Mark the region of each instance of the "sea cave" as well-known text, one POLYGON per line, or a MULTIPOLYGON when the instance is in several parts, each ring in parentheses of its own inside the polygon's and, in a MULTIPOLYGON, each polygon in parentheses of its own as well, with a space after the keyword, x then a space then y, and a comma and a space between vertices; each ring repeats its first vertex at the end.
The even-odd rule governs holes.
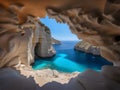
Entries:
POLYGON ((102 66, 107 65, 111 65, 113 64, 109 62, 100 56, 100 48, 96 46, 94 46, 84 41, 81 40, 83 39, 78 39, 76 35, 71 32, 69 27, 68 24, 60 23, 55 20, 56 19, 51 19, 51 18, 47 16, 44 18, 40 19, 40 22, 44 24, 44 27, 50 28, 49 29, 43 31, 41 29, 41 41, 43 42, 39 42, 42 44, 38 45, 41 47, 40 49, 36 48, 36 50, 39 50, 38 55, 36 54, 37 55, 35 60, 33 66, 32 66, 34 70, 38 70, 49 69, 55 70, 59 72, 67 73, 80 72, 80 73, 83 72, 88 69, 92 69, 98 71, 100 71, 102 66), (45 53, 49 53, 50 49, 53 53, 51 54, 47 54, 45 53), (48 35, 46 35, 47 33, 48 32, 49 32, 48 35), (41 48, 43 47, 47 47, 45 48, 41 48), (45 33, 44 31, 45 31, 47 32, 45 33), (51 38, 52 40, 49 39, 51 38), (44 45, 46 44, 47 46, 44 45), (56 39, 57 37, 57 41, 56 39), (50 42, 52 43, 49 43, 50 42), (49 56, 46 56, 47 55, 49 56))
MULTIPOLYGON (((0 61, 0 90, 27 90, 25 89, 32 90, 62 90, 60 89, 66 90, 70 89, 71 90, 120 90, 120 45, 120 0, 23 0, 0 0, 0 61), (66 24, 69 28, 69 32, 77 36, 79 42, 74 42, 74 46, 71 42, 64 43, 57 40, 52 37, 51 28, 58 26, 53 24, 50 28, 49 25, 44 23, 41 19, 46 18, 54 19, 58 24, 66 24), (66 50, 58 50, 60 46, 54 44, 66 45, 65 49, 71 47, 72 45, 72 49, 66 50), (35 65, 39 63, 45 68, 41 69, 41 67, 35 65), (44 59, 46 58, 50 60, 41 60, 41 63, 39 59, 44 59), (78 67, 76 63, 81 64, 81 67, 78 67), (76 55, 77 59, 74 59, 76 55), (51 63, 52 59, 54 61, 51 63)), ((61 25, 59 29, 59 26, 56 31, 59 33, 54 35, 58 36, 61 34, 59 30, 62 26, 61 25)), ((68 35, 68 37, 63 36, 63 39, 66 38, 72 39, 72 37, 66 32, 68 35)))

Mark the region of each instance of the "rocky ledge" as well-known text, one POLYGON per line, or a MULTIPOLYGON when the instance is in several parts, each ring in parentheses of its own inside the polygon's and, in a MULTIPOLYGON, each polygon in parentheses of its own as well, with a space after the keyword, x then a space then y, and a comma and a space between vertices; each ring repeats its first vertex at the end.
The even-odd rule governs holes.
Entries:
POLYGON ((95 55, 100 55, 100 47, 91 45, 90 43, 83 41, 81 41, 77 43, 74 48, 76 50, 86 52, 84 53, 89 53, 95 55))
MULTIPOLYGON (((19 89, 24 90, 23 88, 28 87, 37 86, 34 84, 34 80, 38 85, 39 83, 39 86, 42 86, 50 82, 60 82, 62 84, 68 83, 71 78, 75 78, 79 73, 80 72, 75 72, 70 74, 68 73, 59 73, 58 71, 49 69, 37 70, 33 70, 27 67, 23 66, 18 69, 20 70, 18 70, 11 68, 6 68, 0 69, 0 75, 1 73, 0 80, 0 90, 9 90, 6 88, 10 87, 8 88, 11 90, 21 90, 19 89), (13 87, 10 83, 8 83, 12 80, 14 84, 14 85, 13 87), (22 87, 18 88, 18 87, 20 86, 17 84, 20 84, 24 86, 25 87, 22 87), (8 82, 6 82, 6 78, 7 80, 8 82), (18 89, 16 89, 14 88, 17 87, 17 88, 18 89), (5 86, 7 85, 8 87, 5 86), (33 81, 32 79, 33 77, 33 81), (29 83, 26 83, 27 82, 29 83)), ((28 90, 37 90, 32 88, 30 89, 28 90)))
MULTIPOLYGON (((1 40, 0 47, 0 89, 3 90, 60 90, 120 90, 120 48, 120 0, 0 0, 0 42, 1 40), (69 83, 61 84, 62 81, 58 82, 52 82, 47 80, 47 75, 44 79, 40 78, 36 75, 37 71, 31 71, 30 64, 34 62, 34 57, 36 53, 34 53, 36 44, 39 42, 39 29, 40 27, 38 21, 36 21, 37 17, 43 18, 47 15, 55 19, 59 22, 68 24, 72 32, 78 36, 78 38, 82 39, 87 42, 95 46, 99 46, 101 48, 100 52, 101 56, 112 62, 114 66, 110 66, 104 67, 100 72, 92 71, 94 70, 89 70, 85 72, 80 74, 77 78, 69 79, 69 83), (49 82, 42 87, 41 86, 42 80, 43 81, 49 82), (33 19, 29 19, 30 16, 33 19), (35 22, 34 21, 35 18, 35 22)), ((42 40, 42 47, 46 50, 43 46, 47 46, 42 40)), ((64 79, 64 77, 60 77, 60 79, 64 79)), ((42 34, 46 36, 48 34, 42 34)), ((50 51, 51 53, 51 48, 50 51)), ((39 72, 42 73, 44 72, 39 72)))
POLYGON ((78 72, 70 74, 62 73, 58 73, 57 71, 48 69, 43 70, 39 70, 35 71, 31 69, 24 66, 21 67, 20 66, 18 70, 16 70, 12 68, 4 68, 0 69, 0 89, 3 90, 26 90, 26 88, 29 90, 119 90, 120 88, 120 83, 119 85, 120 77, 119 79, 120 72, 119 74, 120 67, 106 66, 103 67, 101 72, 94 71, 90 69, 85 72, 84 72, 80 74, 78 72))

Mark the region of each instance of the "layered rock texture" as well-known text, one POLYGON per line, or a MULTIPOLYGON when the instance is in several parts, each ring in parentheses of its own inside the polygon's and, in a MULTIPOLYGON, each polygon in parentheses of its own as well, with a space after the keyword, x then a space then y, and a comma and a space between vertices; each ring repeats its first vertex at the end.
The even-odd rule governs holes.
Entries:
POLYGON ((81 41, 77 43, 74 48, 75 50, 82 51, 86 53, 89 53, 95 55, 100 55, 100 48, 96 46, 94 46, 87 42, 81 41))
POLYGON ((53 43, 51 39, 52 37, 51 38, 51 33, 49 29, 49 28, 46 27, 46 26, 39 22, 40 27, 39 28, 39 39, 37 44, 36 45, 35 52, 36 56, 45 58, 48 57, 53 57, 51 56, 55 55, 56 52, 52 45, 52 43, 53 43))
MULTIPOLYGON (((120 90, 120 53, 120 0, 0 0, 0 86, 0 90, 27 90, 25 89, 32 90, 69 90, 120 90), (46 16, 46 14, 60 22, 67 23, 70 27, 71 31, 86 42, 87 42, 95 46, 99 46, 101 50, 100 49, 100 54, 104 57, 111 62, 113 62, 114 66, 107 66, 103 68, 101 72, 97 72, 89 70, 81 74, 77 77, 70 80, 71 76, 68 80, 69 82, 66 84, 60 84, 63 77, 60 77, 60 80, 57 80, 57 82, 52 82, 47 84, 42 87, 40 85, 43 79, 36 75, 36 71, 31 71, 30 64, 34 62, 34 58, 35 54, 34 52, 36 44, 39 42, 39 30, 36 30, 40 27, 36 17, 40 17, 41 18, 46 16)), ((46 79, 43 80, 46 81, 46 79)), ((39 72, 42 73, 44 72, 39 72)))
POLYGON ((119 53, 117 52, 120 52, 118 48, 119 48, 119 35, 120 31, 119 22, 119 11, 120 5, 118 0, 113 1, 109 0, 101 0, 94 1, 96 0, 91 0, 91 2, 95 2, 93 3, 87 3, 90 1, 85 0, 86 1, 81 0, 79 1, 73 5, 71 6, 75 8, 65 7, 64 8, 66 9, 62 10, 58 8, 51 8, 47 9, 47 14, 48 12, 49 17, 54 18, 58 21, 62 23, 67 23, 70 27, 71 31, 79 37, 77 38, 80 38, 89 43, 95 46, 99 46, 101 49, 100 51, 101 55, 111 62, 115 63, 113 64, 119 66, 119 53), (75 5, 77 6, 74 6, 75 5))
POLYGON ((60 41, 55 39, 56 38, 51 38, 52 40, 52 44, 61 44, 61 42, 60 41))
POLYGON ((13 24, 17 22, 16 18, 14 17, 15 19, 12 20, 5 14, 8 13, 6 10, 2 13, 4 18, 5 17, 7 19, 3 19, 2 17, 0 18, 4 20, 5 21, 0 20, 2 21, 0 22, 5 22, 0 24, 1 29, 0 33, 1 31, 0 39, 1 43, 0 44, 0 68, 5 67, 10 67, 14 66, 18 67, 19 65, 24 64, 27 66, 28 66, 32 63, 34 62, 34 49, 35 47, 37 41, 38 43, 38 36, 40 35, 36 35, 37 33, 37 29, 35 29, 38 25, 35 24, 37 24, 39 23, 35 22, 33 24, 34 19, 29 17, 27 21, 22 25, 15 25, 13 24), (37 26, 35 27, 35 26, 35 25, 37 26), (7 20, 9 21, 6 21, 7 20))

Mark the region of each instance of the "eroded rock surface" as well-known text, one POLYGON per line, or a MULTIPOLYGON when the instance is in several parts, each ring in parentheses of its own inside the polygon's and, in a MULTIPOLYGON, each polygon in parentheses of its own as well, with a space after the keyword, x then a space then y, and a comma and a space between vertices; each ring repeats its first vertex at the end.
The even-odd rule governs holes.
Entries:
POLYGON ((35 53, 38 57, 42 57, 45 58, 54 56, 56 53, 56 52, 53 46, 52 47, 52 42, 51 37, 52 39, 51 33, 49 29, 50 28, 48 28, 40 22, 39 23, 39 27, 40 25, 39 30, 39 39, 36 45, 35 49, 35 53))
POLYGON ((84 41, 81 41, 77 43, 74 48, 75 48, 75 50, 81 51, 95 55, 100 55, 100 48, 96 46, 94 46, 89 43, 84 41))
MULTIPOLYGON (((120 49, 117 48, 120 48, 119 41, 120 30, 120 26, 119 22, 120 22, 119 18, 120 2, 117 0, 113 1, 109 0, 102 0, 101 3, 106 3, 104 4, 100 4, 100 2, 97 8, 97 4, 95 1, 96 5, 93 5, 91 8, 87 8, 87 10, 83 8, 81 8, 80 4, 78 7, 70 9, 58 11, 60 10, 58 9, 51 8, 47 9, 47 14, 48 12, 49 17, 54 18, 58 21, 60 22, 67 23, 70 27, 71 31, 79 37, 77 38, 80 38, 89 43, 95 46, 99 46, 101 49, 101 55, 107 59, 108 60, 114 63, 114 65, 118 65, 119 67, 120 55, 120 49), (94 7, 94 6, 96 6, 96 10, 94 7), (102 6, 99 6, 100 5, 102 6)), ((87 4, 86 0, 85 0, 87 6, 87 4)), ((89 4, 88 6, 89 7, 89 4)))
POLYGON ((67 84, 61 84, 56 82, 50 83, 47 84, 42 87, 42 90, 78 90, 100 90, 120 90, 119 74, 120 68, 120 12, 120 0, 0 0, 0 56, 0 74, 1 72, 0 80, 2 87, 0 87, 0 89, 4 90, 3 86, 4 88, 5 86, 5 90, 26 90, 26 88, 30 90, 41 90, 40 85, 38 85, 41 80, 35 76, 35 72, 31 71, 30 64, 30 63, 34 62, 34 48, 37 41, 38 41, 37 36, 39 36, 36 29, 38 23, 36 22, 31 21, 35 17, 39 16, 40 17, 45 17, 47 10, 47 14, 51 17, 56 19, 57 21, 67 23, 70 27, 71 31, 75 34, 80 38, 81 38, 85 41, 88 42, 93 45, 98 46, 101 48, 101 55, 107 59, 108 60, 114 63, 114 68, 113 66, 109 67, 105 67, 102 71, 103 72, 96 72, 91 70, 87 71, 84 73, 79 75, 78 78, 71 79, 67 84), (10 69, 3 68, 6 67, 16 67, 11 69, 10 69), (29 20, 28 16, 33 18, 29 20), (24 68, 28 68, 30 69, 24 69, 22 66, 26 67, 24 68), (19 69, 20 73, 16 73, 19 69), (21 75, 25 75, 24 79, 21 75), (13 88, 10 84, 14 84, 13 88), (28 79, 27 78, 32 76, 32 78, 28 79), (17 84, 16 86, 16 82, 17 80, 17 84), (5 73, 4 70, 5 69, 5 73))
POLYGON ((7 15, 5 14, 8 13, 11 17, 12 13, 11 15, 7 10, 3 10, 5 11, 0 14, 3 14, 6 19, 3 19, 4 21, 1 20, 2 23, 0 25, 1 29, 0 34, 0 42, 1 40, 0 47, 0 68, 5 67, 10 67, 14 66, 18 67, 19 65, 24 64, 27 66, 31 66, 29 65, 34 62, 34 50, 36 43, 38 40, 38 38, 36 34, 37 30, 35 29, 36 27, 37 22, 33 23, 34 19, 29 17, 27 21, 23 25, 19 25, 15 24, 17 21, 15 15, 13 19, 7 15), (9 21, 6 21, 7 20, 9 21))
POLYGON ((75 34, 80 38, 81 38, 85 41, 90 43, 96 46, 100 46, 101 48, 101 55, 107 59, 108 60, 114 63, 114 65, 120 66, 119 65, 120 54, 119 45, 120 29, 119 24, 120 26, 119 19, 119 14, 120 4, 119 0, 113 0, 115 1, 109 0, 90 0, 94 3, 88 3, 89 1, 87 0, 64 0, 64 4, 62 1, 51 0, 51 2, 47 4, 47 0, 45 0, 41 2, 41 0, 32 1, 24 0, 25 1, 17 0, 18 1, 12 0, 1 0, 0 2, 1 6, 1 22, 4 23, 9 21, 9 22, 13 23, 12 28, 16 28, 16 29, 13 30, 17 30, 16 23, 17 24, 21 24, 26 22, 27 18, 27 16, 31 15, 32 16, 37 16, 44 17, 46 14, 46 9, 49 16, 56 19, 57 21, 67 23, 70 27, 71 31, 75 34), (7 12, 8 13, 2 13, 5 9, 7 12), (15 15, 17 20, 16 22, 14 17, 13 19, 13 15, 15 18, 15 15), (3 7, 4 9, 3 11, 2 9, 3 7))

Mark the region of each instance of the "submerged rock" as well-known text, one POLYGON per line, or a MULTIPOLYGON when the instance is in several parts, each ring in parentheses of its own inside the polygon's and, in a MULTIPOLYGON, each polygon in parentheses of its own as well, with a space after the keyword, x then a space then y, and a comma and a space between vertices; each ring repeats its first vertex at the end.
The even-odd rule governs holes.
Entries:
POLYGON ((88 53, 90 53, 94 55, 100 55, 100 47, 94 46, 89 43, 84 41, 81 41, 77 43, 74 48, 76 49, 74 50, 82 51, 88 53))

